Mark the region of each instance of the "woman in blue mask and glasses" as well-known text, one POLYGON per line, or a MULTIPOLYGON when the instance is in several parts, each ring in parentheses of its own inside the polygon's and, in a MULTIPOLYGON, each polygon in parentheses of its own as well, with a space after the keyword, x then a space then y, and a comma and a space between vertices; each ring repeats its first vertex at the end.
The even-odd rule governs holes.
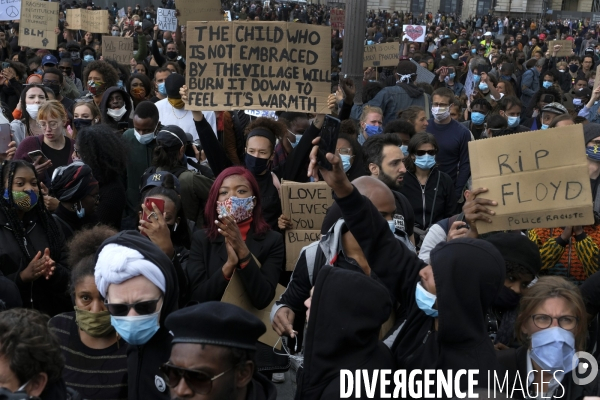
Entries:
POLYGON ((544 276, 527 290, 520 301, 520 312, 515 324, 515 330, 522 346, 517 349, 510 349, 497 352, 498 359, 507 370, 508 382, 513 382, 517 379, 518 386, 522 387, 525 392, 519 390, 512 393, 512 399, 537 398, 553 398, 576 399, 594 395, 597 378, 589 374, 590 382, 574 382, 574 374, 585 378, 587 374, 581 374, 582 370, 578 366, 574 372, 572 368, 580 363, 589 364, 589 360, 577 359, 576 352, 584 350, 587 333, 587 315, 583 299, 576 286, 562 277, 544 276))
POLYGON ((435 137, 429 133, 419 133, 412 137, 408 146, 408 156, 403 160, 407 170, 403 184, 399 191, 409 200, 415 214, 415 229, 419 229, 424 233, 433 224, 445 218, 453 216, 457 201, 454 191, 454 185, 451 177, 437 168, 435 158, 439 149, 435 137))

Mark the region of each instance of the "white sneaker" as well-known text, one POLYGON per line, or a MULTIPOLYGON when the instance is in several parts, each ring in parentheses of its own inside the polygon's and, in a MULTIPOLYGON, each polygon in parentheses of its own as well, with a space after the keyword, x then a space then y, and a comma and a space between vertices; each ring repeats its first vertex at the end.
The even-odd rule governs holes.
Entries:
POLYGON ((285 382, 285 374, 283 373, 273 373, 272 378, 272 382, 277 383, 281 383, 285 382))

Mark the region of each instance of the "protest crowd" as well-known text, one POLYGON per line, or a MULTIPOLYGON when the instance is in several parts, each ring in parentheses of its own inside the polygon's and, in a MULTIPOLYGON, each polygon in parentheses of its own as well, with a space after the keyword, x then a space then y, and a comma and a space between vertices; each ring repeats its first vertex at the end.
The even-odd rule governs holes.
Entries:
MULTIPOLYGON (((34 48, 22 1, 21 20, 0 21, 0 399, 180 399, 281 400, 280 388, 293 381, 296 399, 381 398, 424 398, 424 384, 436 398, 465 398, 456 394, 473 389, 482 398, 600 398, 599 377, 580 380, 581 365, 598 365, 600 298, 600 85, 595 83, 600 60, 600 27, 589 20, 544 20, 492 14, 462 18, 456 14, 374 10, 366 11, 365 55, 393 48, 386 65, 364 63, 362 83, 345 76, 344 27, 333 16, 341 11, 322 5, 254 1, 221 3, 225 21, 277 24, 328 33, 318 44, 297 50, 298 58, 313 59, 319 71, 303 77, 315 90, 302 101, 259 86, 236 100, 219 83, 219 71, 201 66, 199 24, 183 17, 184 0, 168 0, 146 7, 98 7, 93 4, 57 3, 57 26, 34 48), (395 372, 478 371, 477 383, 457 373, 453 390, 435 380, 394 392, 395 372), (99 28, 74 25, 74 12, 106 12, 107 24, 99 28), (109 39, 133 45, 124 59, 110 55, 109 39), (496 375, 509 383, 493 397, 488 394, 496 375), (177 18, 171 29, 162 29, 165 12, 177 18), (269 104, 251 100, 271 93, 269 104), (387 384, 376 372, 392 371, 387 384)), ((268 55, 296 57, 291 44, 268 55)), ((252 46, 257 39, 247 32, 240 42, 252 46)), ((224 31, 209 29, 217 40, 226 41, 224 31)))

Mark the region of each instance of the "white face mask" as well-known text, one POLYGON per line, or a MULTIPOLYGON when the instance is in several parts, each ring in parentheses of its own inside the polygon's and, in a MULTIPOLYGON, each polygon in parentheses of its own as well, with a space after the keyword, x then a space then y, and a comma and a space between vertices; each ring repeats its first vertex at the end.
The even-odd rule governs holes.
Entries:
POLYGON ((29 104, 31 105, 26 105, 26 109, 32 119, 36 119, 37 117, 40 106, 39 104, 29 104))
POLYGON ((116 121, 120 121, 123 116, 126 112, 126 106, 124 105, 119 109, 108 109, 106 113, 116 121))
POLYGON ((435 121, 442 121, 446 119, 450 116, 450 107, 432 107, 432 113, 434 117, 435 121))

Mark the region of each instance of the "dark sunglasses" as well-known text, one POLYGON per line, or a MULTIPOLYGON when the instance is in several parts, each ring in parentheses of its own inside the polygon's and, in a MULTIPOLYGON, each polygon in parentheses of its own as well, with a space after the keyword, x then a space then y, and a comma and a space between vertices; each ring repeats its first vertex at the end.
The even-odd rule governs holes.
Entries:
POLYGON ((196 394, 206 395, 210 393, 212 389, 212 382, 233 369, 233 367, 217 375, 210 377, 207 373, 199 371, 186 369, 178 367, 165 363, 159 368, 163 375, 168 386, 172 388, 176 387, 179 383, 182 377, 184 378, 189 388, 196 394))
POLYGON ((426 154, 433 156, 434 156, 438 153, 437 152, 436 150, 416 150, 415 154, 418 156, 422 156, 426 154))
POLYGON ((144 301, 132 304, 116 303, 107 303, 107 300, 105 300, 105 305, 111 316, 127 316, 132 307, 138 315, 147 315, 155 313, 157 310, 157 302, 162 298, 162 294, 158 299, 154 300, 144 301))

